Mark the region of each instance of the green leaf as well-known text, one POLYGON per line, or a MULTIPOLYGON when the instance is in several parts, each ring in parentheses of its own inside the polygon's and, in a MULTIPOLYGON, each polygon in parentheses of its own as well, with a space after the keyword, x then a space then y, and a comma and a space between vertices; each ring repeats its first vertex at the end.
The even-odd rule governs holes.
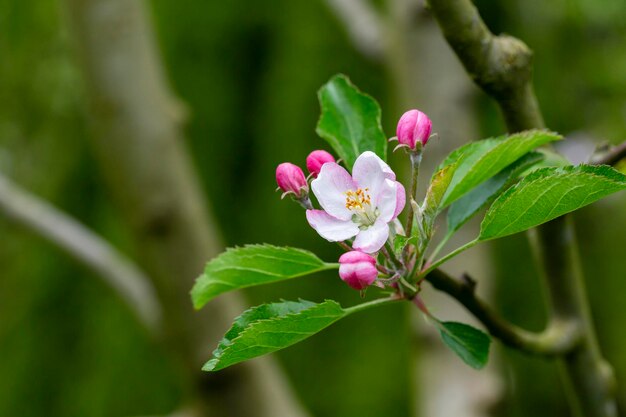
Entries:
POLYGON ((336 301, 328 300, 318 304, 308 301, 300 300, 299 302, 287 301, 263 305, 251 308, 238 317, 231 328, 220 342, 217 348, 213 353, 213 358, 204 365, 203 370, 208 371, 216 371, 240 362, 285 348, 311 336, 348 314, 336 301))
POLYGON ((317 125, 316 132, 332 146, 335 151, 350 169, 359 155, 366 151, 373 151, 384 160, 386 159, 387 145, 387 139, 381 127, 381 111, 377 102, 371 97, 359 91, 346 76, 341 74, 335 76, 319 90, 318 97, 321 108, 321 116, 317 125))
POLYGON ((481 225, 480 240, 487 240, 505 236, 523 231, 539 225, 562 215, 580 208, 615 192, 626 189, 626 176, 608 166, 581 165, 558 168, 543 168, 533 172, 499 196, 488 211, 481 225))
POLYGON ((302 276, 324 270, 336 268, 338 264, 331 264, 325 263, 312 253, 304 250, 286 247, 279 247, 268 245, 249 245, 242 247, 229 249, 208 263, 203 274, 198 278, 191 292, 194 308, 200 308, 213 298, 222 293, 247 287, 266 284, 302 276))
MULTIPOLYGON (((561 167, 570 166, 573 164, 567 158, 555 151, 544 148, 536 150, 537 152, 543 155, 543 160, 531 168, 535 169, 537 168, 552 167, 561 167)), ((524 177, 527 172, 522 174, 524 177)))
POLYGON ((454 352, 467 364, 475 369, 480 369, 484 367, 488 360, 489 348, 491 340, 489 336, 483 332, 469 325, 457 322, 439 322, 439 328, 441 337, 444 343, 454 352))
POLYGON ((447 216, 447 223, 448 233, 454 233, 458 229, 483 208, 493 201, 496 197, 516 180, 522 172, 535 165, 543 160, 543 154, 536 152, 530 152, 494 176, 473 189, 468 193, 453 203, 450 207, 447 216))
POLYGON ((469 155, 480 154, 484 153, 494 147, 501 138, 491 138, 467 143, 453 150, 438 167, 436 171, 442 170, 445 166, 457 163, 464 157, 469 157, 469 155))
POLYGON ((399 256, 401 255, 405 247, 410 244, 414 244, 417 239, 417 237, 416 236, 406 237, 402 235, 396 235, 395 239, 394 240, 394 253, 399 256))
POLYGON ((457 167, 457 163, 455 162, 446 165, 437 171, 433 176, 425 197, 424 210, 424 215, 429 219, 434 220, 434 218, 442 208, 441 204, 444 196, 451 182, 457 167))
POLYGON ((441 206, 445 207, 468 192, 473 188, 490 178, 527 153, 537 147, 553 141, 559 140, 563 137, 551 132, 532 130, 507 136, 470 143, 452 152, 444 162, 444 166, 453 162, 458 164, 441 206))

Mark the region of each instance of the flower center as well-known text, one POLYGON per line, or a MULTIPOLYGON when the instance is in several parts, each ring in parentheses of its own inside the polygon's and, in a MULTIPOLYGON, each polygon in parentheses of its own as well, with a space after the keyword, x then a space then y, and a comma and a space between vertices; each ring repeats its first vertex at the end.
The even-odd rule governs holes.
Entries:
POLYGON ((369 207, 371 204, 371 198, 368 192, 370 190, 367 188, 363 189, 359 188, 355 191, 350 190, 346 191, 346 208, 350 210, 365 210, 366 206, 369 207))
POLYGON ((351 190, 346 191, 346 202, 345 207, 354 213, 352 217, 352 221, 360 225, 360 227, 367 227, 373 225, 377 216, 376 212, 371 205, 371 197, 369 193, 369 188, 361 189, 363 188, 359 188, 355 191, 351 190))

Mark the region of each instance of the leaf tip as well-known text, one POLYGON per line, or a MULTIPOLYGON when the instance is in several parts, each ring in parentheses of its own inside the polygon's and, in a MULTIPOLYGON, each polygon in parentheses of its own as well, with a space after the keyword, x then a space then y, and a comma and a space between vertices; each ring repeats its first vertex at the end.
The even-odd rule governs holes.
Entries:
POLYGON ((491 342, 491 338, 487 334, 480 330, 466 324, 457 322, 439 322, 439 327, 440 335, 444 343, 465 363, 474 369, 479 370, 485 367, 488 361, 491 342))
POLYGON ((218 368, 218 366, 219 362, 217 358, 212 358, 202 366, 202 371, 209 372, 214 372, 222 368, 218 368))
POLYGON ((189 292, 192 302, 193 306, 195 310, 200 310, 206 303, 202 296, 202 286, 201 281, 204 276, 204 274, 198 277, 195 282, 190 292, 189 292))
POLYGON ((199 311, 205 304, 205 303, 192 297, 192 302, 194 310, 199 311))

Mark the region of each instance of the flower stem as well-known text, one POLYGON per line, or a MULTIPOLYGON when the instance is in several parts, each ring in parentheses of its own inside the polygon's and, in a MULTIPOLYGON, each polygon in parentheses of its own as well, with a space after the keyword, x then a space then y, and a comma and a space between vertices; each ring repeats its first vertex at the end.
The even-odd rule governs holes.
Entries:
POLYGON ((304 194, 302 197, 298 198, 294 198, 294 200, 300 204, 303 208, 307 210, 311 210, 314 208, 312 204, 308 195, 309 194, 304 194))
POLYGON ((402 264, 395 255, 394 250, 388 240, 386 243, 385 241, 385 248, 386 250, 384 252, 386 256, 392 264, 394 268, 397 272, 401 270, 403 265, 402 264))
POLYGON ((348 245, 345 242, 341 241, 336 243, 343 249, 348 252, 352 251, 353 249, 348 245))
POLYGON ((449 231, 442 239, 435 248, 429 257, 426 262, 426 265, 431 265, 438 254, 443 248, 447 243, 454 233, 449 231))
POLYGON ((477 238, 471 241, 458 248, 436 261, 431 264, 424 270, 420 272, 420 276, 426 276, 430 272, 437 268, 440 265, 444 263, 455 256, 468 249, 476 245, 479 241, 477 238))
POLYGON ((429 318, 433 317, 429 310, 428 309, 419 295, 418 295, 414 297, 412 301, 423 314, 429 318))
POLYGON ((403 300, 403 298, 397 296, 397 295, 393 295, 390 297, 377 299, 364 303, 353 306, 352 307, 344 308, 344 310, 347 315, 350 314, 366 310, 370 308, 392 303, 403 300))
POLYGON ((419 168, 421 161, 422 157, 421 152, 411 152, 410 155, 412 176, 411 177, 411 184, 409 200, 409 215, 407 220, 406 229, 407 237, 411 236, 414 218, 415 215, 413 207, 411 203, 412 200, 416 200, 417 188, 419 172, 419 168))

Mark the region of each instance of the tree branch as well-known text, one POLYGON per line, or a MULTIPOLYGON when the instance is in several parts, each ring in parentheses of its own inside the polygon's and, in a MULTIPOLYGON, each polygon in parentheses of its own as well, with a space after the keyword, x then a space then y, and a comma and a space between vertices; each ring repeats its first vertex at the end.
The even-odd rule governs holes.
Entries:
POLYGON ((580 415, 591 417, 617 417, 617 407, 615 397, 616 383, 612 368, 601 355, 592 320, 585 287, 572 220, 571 216, 563 216, 530 231, 531 247, 535 257, 543 267, 540 271, 547 288, 551 320, 561 320, 569 318, 578 320, 583 336, 582 343, 574 350, 561 358, 566 382, 570 383, 574 393, 570 399, 580 415))
POLYGON ((326 0, 329 6, 335 14, 343 23, 350 38, 358 51, 359 51, 369 58, 380 59, 384 56, 384 26, 378 13, 374 7, 368 2, 371 0, 326 0))
POLYGON ((62 249, 76 260, 95 272, 124 299, 140 321, 151 331, 156 331, 160 325, 161 315, 161 308, 151 282, 137 266, 102 238, 77 221, 26 191, 21 189, 7 178, 0 174, 0 210, 13 220, 20 223, 62 249))
POLYGON ((544 124, 532 86, 532 52, 522 41, 507 35, 496 36, 491 33, 482 20, 475 6, 468 0, 429 0, 430 7, 446 39, 461 61, 467 72, 477 85, 498 102, 510 132, 534 128, 542 128, 544 124))
POLYGON ((530 332, 504 320, 501 316, 496 313, 481 299, 475 293, 475 282, 470 278, 466 276, 463 281, 450 276, 440 269, 435 269, 424 278, 435 288, 450 295, 458 301, 484 325, 492 335, 511 347, 533 355, 552 357, 566 354, 574 350, 582 340, 580 328, 577 322, 565 318, 561 320, 552 320, 544 331, 540 333, 530 332))
MULTIPOLYGON (((583 335, 582 343, 572 352, 562 357, 564 383, 573 390, 570 400, 574 412, 589 417, 613 417, 617 415, 613 376, 611 369, 600 353, 591 319, 571 221, 566 217, 561 217, 537 228, 534 248, 544 272, 543 278, 547 288, 551 322, 563 320, 577 322, 583 335)), ((470 0, 430 0, 430 6, 448 42, 460 59, 470 76, 483 90, 497 101, 510 132, 545 127, 532 86, 532 53, 524 43, 507 35, 494 36, 488 29, 470 0)))
POLYGON ((592 158, 591 163, 598 165, 614 165, 621 161, 622 159, 626 158, 626 142, 625 142, 613 147, 607 152, 597 157, 592 158))

